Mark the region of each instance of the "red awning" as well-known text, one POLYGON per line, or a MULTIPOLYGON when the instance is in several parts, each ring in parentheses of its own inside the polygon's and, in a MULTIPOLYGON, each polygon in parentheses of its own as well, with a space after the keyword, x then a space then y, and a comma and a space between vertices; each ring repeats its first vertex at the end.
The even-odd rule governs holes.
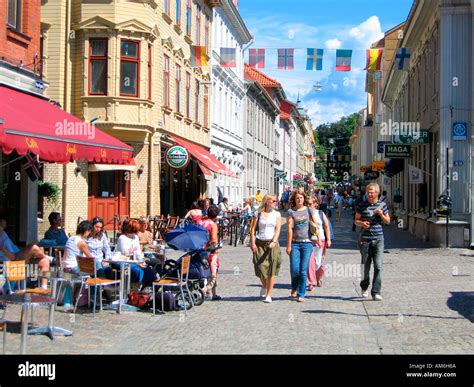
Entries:
MULTIPOLYGON (((184 140, 170 135, 170 139, 179 145, 186 148, 192 156, 193 155, 197 160, 200 164, 214 172, 225 175, 235 177, 237 175, 228 168, 216 158, 212 155, 203 147, 184 140)), ((202 171, 206 174, 204 170, 202 171)))
POLYGON ((30 150, 39 156, 41 160, 63 164, 75 160, 86 160, 90 162, 123 164, 131 162, 133 148, 113 137, 67 113, 44 98, 37 96, 0 84, 0 146, 5 154, 10 154, 14 149, 19 155, 24 155, 30 150))
POLYGON ((198 164, 199 166, 204 175, 211 177, 213 176, 213 175, 212 171, 205 167, 203 164, 199 163, 198 164))

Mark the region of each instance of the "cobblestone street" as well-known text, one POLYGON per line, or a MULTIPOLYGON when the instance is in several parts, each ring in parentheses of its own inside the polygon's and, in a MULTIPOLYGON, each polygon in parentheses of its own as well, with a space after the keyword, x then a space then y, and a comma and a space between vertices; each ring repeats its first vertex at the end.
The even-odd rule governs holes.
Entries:
MULTIPOLYGON (((360 296, 359 279, 356 274, 360 258, 355 242, 357 233, 351 231, 351 219, 349 211, 344 211, 343 221, 334 222, 336 240, 327 257, 326 264, 331 266, 323 286, 307 294, 306 302, 301 304, 289 299, 289 259, 284 251, 286 228, 281 239, 283 262, 271 305, 260 302, 258 279, 254 276, 249 247, 225 247, 221 255, 221 268, 218 291, 224 300, 217 302, 207 301, 184 317, 184 313, 176 312, 154 316, 149 312, 126 312, 120 316, 110 311, 102 311, 94 318, 88 309, 79 311, 75 316, 60 309, 55 314, 55 324, 74 331, 73 337, 59 337, 53 341, 45 336, 29 336, 27 340, 27 353, 32 354, 368 354, 474 354, 474 291, 473 287, 474 267, 474 255, 470 250, 454 249, 450 250, 425 247, 406 232, 390 227, 386 228, 386 247, 390 252, 384 255, 383 290, 384 301, 363 300, 360 296)), ((9 306, 5 317, 11 322, 7 339, 7 354, 19 353, 20 341, 19 308, 9 306)), ((35 321, 42 323, 47 321, 47 310, 40 308, 36 310, 35 321)))

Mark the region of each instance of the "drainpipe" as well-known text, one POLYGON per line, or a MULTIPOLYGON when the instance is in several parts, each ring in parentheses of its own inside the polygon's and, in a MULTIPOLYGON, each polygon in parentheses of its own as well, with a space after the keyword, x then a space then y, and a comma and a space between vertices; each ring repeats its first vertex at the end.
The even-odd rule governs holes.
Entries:
MULTIPOLYGON (((64 73, 64 82, 63 105, 63 109, 68 112, 70 112, 69 105, 69 94, 70 76, 69 65, 68 67, 70 56, 70 46, 69 42, 71 19, 71 0, 66 0, 66 7, 65 46, 64 73)), ((62 190, 63 206, 62 210, 64 219, 67 223, 68 217, 68 206, 67 193, 68 169, 68 164, 63 164, 63 179, 62 190)))
MULTIPOLYGON (((474 158, 472 157, 472 153, 474 150, 474 137, 472 134, 472 123, 471 125, 471 144, 470 151, 471 149, 470 166, 471 179, 470 184, 470 191, 469 193, 471 202, 470 205, 470 248, 474 248, 474 158)), ((472 17, 471 30, 471 35, 474 39, 474 0, 471 0, 471 13, 472 17)), ((471 69, 472 77, 474 77, 474 44, 471 42, 471 69)), ((471 104, 474 110, 474 93, 471 93, 471 104)), ((471 122, 473 121, 471 117, 471 122)), ((471 41, 474 42, 474 40, 471 41)))
POLYGON ((151 134, 150 138, 149 149, 149 155, 148 178, 148 186, 147 211, 148 215, 154 215, 153 211, 154 211, 153 201, 154 179, 154 165, 155 161, 154 154, 154 141, 156 132, 151 134))

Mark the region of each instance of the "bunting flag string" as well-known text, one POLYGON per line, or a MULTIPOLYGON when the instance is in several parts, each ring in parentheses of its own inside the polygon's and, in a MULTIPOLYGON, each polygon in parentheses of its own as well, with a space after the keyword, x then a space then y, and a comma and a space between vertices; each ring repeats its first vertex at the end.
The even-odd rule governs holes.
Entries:
MULTIPOLYGON (((327 49, 310 48, 306 48, 306 71, 323 71, 323 60, 327 57, 323 54, 327 49)), ((336 51, 336 58, 335 71, 342 72, 348 72, 352 70, 352 62, 353 52, 361 50, 343 49, 329 49, 326 51, 336 51)), ((277 51, 277 70, 295 70, 295 48, 280 48, 275 50, 277 51)), ((366 65, 364 69, 375 74, 381 71, 382 60, 384 56, 384 49, 365 49, 366 61, 366 65)), ((248 63, 250 67, 261 69, 265 68, 267 57, 266 55, 268 50, 265 48, 250 48, 248 56, 248 63)), ((220 57, 217 63, 222 67, 236 68, 237 63, 237 52, 236 48, 230 47, 222 47, 219 49, 220 57)), ((205 46, 192 46, 191 63, 193 67, 204 67, 209 66, 207 51, 205 46)), ((394 59, 396 65, 394 69, 404 71, 407 67, 411 56, 409 50, 403 47, 398 49, 394 59)))

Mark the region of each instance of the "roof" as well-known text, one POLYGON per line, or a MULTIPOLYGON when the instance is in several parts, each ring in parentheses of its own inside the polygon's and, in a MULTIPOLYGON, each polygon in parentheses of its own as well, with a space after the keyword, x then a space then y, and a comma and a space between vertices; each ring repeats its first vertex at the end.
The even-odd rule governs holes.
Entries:
POLYGON ((244 69, 245 77, 256 81, 261 85, 264 87, 273 87, 280 88, 282 87, 280 83, 254 68, 249 65, 245 63, 244 65, 244 69))

